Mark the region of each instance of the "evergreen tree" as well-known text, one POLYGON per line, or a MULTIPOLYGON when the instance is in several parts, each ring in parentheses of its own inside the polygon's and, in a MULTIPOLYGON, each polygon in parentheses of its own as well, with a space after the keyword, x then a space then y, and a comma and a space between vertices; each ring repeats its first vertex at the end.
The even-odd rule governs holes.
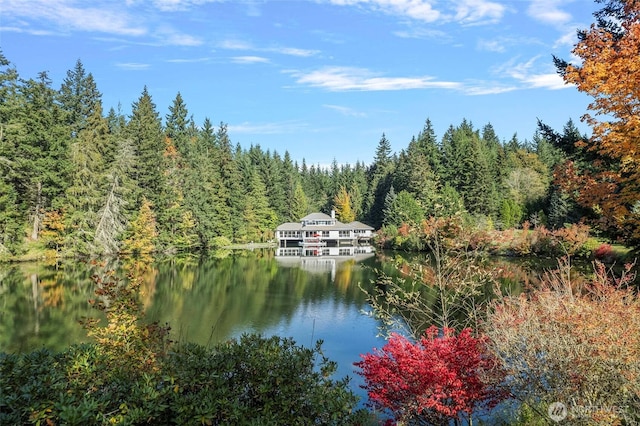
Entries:
POLYGON ((172 142, 182 157, 187 157, 189 154, 189 147, 190 145, 189 136, 194 136, 189 134, 192 121, 187 117, 189 116, 187 107, 179 91, 170 107, 169 105, 169 114, 166 115, 165 128, 165 134, 172 142))
POLYGON ((392 185, 392 175, 394 168, 394 160, 391 154, 391 146, 384 133, 383 134, 377 146, 373 164, 369 171, 369 186, 365 203, 369 223, 375 228, 379 228, 383 224, 385 198, 392 185))
POLYGON ((10 252, 15 252, 21 243, 22 236, 20 231, 23 225, 23 219, 18 201, 18 192, 15 185, 18 175, 14 159, 16 142, 16 135, 7 130, 10 124, 17 125, 15 121, 21 107, 20 83, 17 71, 0 51, 0 255, 10 252))
POLYGON ((266 192, 266 188, 259 173, 255 170, 248 173, 248 186, 243 215, 245 230, 244 235, 245 241, 266 241, 272 237, 277 223, 277 217, 275 212, 269 205, 266 192))
POLYGON ((302 185, 298 180, 295 185, 290 207, 291 211, 291 217, 290 222, 297 222, 302 218, 309 214, 309 203, 306 195, 302 187, 302 185))
POLYGON ((92 252, 91 245, 94 239, 94 231, 98 222, 97 214, 104 201, 104 195, 107 189, 104 185, 105 181, 105 167, 102 151, 108 144, 108 128, 106 120, 102 116, 102 109, 99 103, 94 108, 84 127, 73 141, 71 145, 71 182, 66 194, 66 208, 67 248, 73 253, 87 254, 92 252))
POLYGON ((81 131, 87 127, 91 116, 95 115, 95 110, 99 105, 101 109, 101 94, 98 90, 94 79, 91 73, 87 74, 81 61, 78 59, 73 70, 68 70, 59 92, 59 99, 63 109, 67 113, 66 120, 70 128, 72 137, 78 137, 81 131))
POLYGON ((135 160, 134 150, 129 140, 123 139, 119 143, 115 159, 107 174, 108 189, 102 205, 97 214, 97 224, 94 234, 93 246, 97 253, 114 254, 120 252, 120 236, 127 226, 127 196, 133 192, 133 184, 131 177, 135 160))
POLYGON ((39 74, 37 80, 30 79, 19 88, 23 102, 11 121, 11 134, 6 136, 11 139, 9 150, 13 151, 13 168, 15 175, 15 184, 21 211, 28 216, 31 230, 30 235, 31 239, 36 240, 41 226, 42 216, 47 209, 59 207, 62 203, 64 193, 69 182, 68 141, 69 128, 64 125, 64 113, 56 102, 56 93, 51 87, 51 81, 45 72, 39 74))
POLYGON ((160 201, 161 191, 164 185, 163 172, 163 154, 165 150, 165 145, 160 118, 149 92, 145 86, 140 97, 132 106, 132 114, 127 126, 126 136, 132 141, 137 158, 136 171, 136 179, 140 190, 135 205, 139 206, 142 201, 143 193, 155 206, 162 205, 160 201))
POLYGON ((238 160, 235 155, 232 148, 231 142, 228 136, 226 124, 220 123, 216 136, 216 142, 219 149, 218 165, 220 172, 220 177, 226 189, 225 194, 221 200, 228 207, 229 215, 229 220, 231 227, 231 238, 238 241, 242 235, 244 227, 243 221, 244 203, 244 193, 242 189, 242 179, 237 162, 238 160))

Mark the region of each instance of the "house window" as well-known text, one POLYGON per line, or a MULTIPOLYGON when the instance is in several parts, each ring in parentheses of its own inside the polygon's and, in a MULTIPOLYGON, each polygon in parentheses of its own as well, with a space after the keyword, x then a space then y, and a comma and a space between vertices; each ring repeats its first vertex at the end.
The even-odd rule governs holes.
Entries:
POLYGON ((324 238, 328 238, 329 236, 329 231, 322 231, 322 237, 324 238))
POLYGON ((347 238, 351 236, 351 235, 350 231, 339 231, 339 237, 342 238, 347 238))

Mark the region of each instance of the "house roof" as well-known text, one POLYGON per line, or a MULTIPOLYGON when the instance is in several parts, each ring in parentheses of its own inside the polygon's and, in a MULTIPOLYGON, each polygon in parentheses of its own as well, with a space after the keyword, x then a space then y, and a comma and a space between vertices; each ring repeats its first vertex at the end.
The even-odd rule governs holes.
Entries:
POLYGON ((351 230, 355 229, 366 230, 374 230, 374 228, 370 226, 357 221, 354 221, 348 224, 345 224, 326 214, 322 213, 311 213, 300 220, 300 222, 289 222, 279 225, 276 229, 276 231, 317 231, 340 230, 351 230), (325 221, 330 220, 335 223, 332 225, 309 225, 303 226, 303 223, 311 221, 325 221))
POLYGON ((362 223, 358 221, 355 221, 351 222, 347 225, 355 229, 372 230, 374 230, 374 228, 368 225, 362 223))
POLYGON ((275 229, 278 231, 292 231, 301 230, 302 226, 301 223, 289 222, 280 225, 275 229))
POLYGON ((301 221, 316 220, 329 220, 333 219, 332 217, 324 213, 316 212, 317 213, 312 213, 302 218, 301 221))

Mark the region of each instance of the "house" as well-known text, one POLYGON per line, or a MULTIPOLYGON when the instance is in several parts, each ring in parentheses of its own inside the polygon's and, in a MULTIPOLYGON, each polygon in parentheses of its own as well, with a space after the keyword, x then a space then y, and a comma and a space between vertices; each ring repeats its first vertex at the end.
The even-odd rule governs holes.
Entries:
POLYGON ((276 228, 276 238, 279 248, 294 247, 313 248, 324 247, 328 248, 346 246, 357 246, 361 244, 368 244, 373 235, 374 228, 360 222, 356 221, 346 224, 339 221, 335 218, 335 213, 333 210, 330 216, 323 213, 313 213, 306 216, 296 223, 292 222, 282 224, 276 228))

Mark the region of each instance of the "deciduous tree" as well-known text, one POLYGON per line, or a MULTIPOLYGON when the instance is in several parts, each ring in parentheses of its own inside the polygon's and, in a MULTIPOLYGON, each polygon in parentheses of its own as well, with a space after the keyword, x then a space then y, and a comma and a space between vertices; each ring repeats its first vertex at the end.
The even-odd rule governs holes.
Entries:
POLYGON ((573 50, 573 54, 580 59, 581 63, 570 63, 556 59, 561 75, 567 83, 575 84, 578 90, 587 94, 593 98, 583 119, 590 125, 593 134, 590 139, 583 141, 583 146, 598 157, 592 168, 581 173, 576 168, 572 180, 572 188, 579 192, 578 202, 592 209, 606 219, 603 226, 618 233, 636 246, 640 246, 640 128, 640 57, 638 53, 640 46, 640 1, 598 0, 605 5, 601 10, 595 13, 596 21, 589 29, 579 32, 579 40, 573 50))

